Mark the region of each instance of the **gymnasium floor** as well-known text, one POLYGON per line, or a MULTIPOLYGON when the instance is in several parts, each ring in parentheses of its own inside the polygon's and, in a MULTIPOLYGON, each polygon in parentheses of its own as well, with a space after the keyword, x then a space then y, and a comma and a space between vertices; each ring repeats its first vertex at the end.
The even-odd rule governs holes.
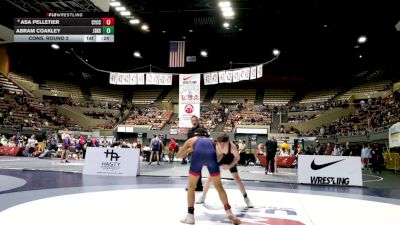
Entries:
MULTIPOLYGON (((178 163, 161 165, 162 166, 141 164, 141 176, 133 178, 90 176, 80 174, 84 161, 74 161, 69 164, 61 164, 55 160, 45 160, 22 158, 0 157, 0 225, 46 224, 69 224, 73 223, 84 224, 179 224, 186 211, 186 193, 184 189, 186 182, 187 166, 183 166, 178 163)), ((234 183, 227 178, 223 181, 235 213, 239 216, 244 224, 257 225, 262 224, 291 225, 312 224, 316 225, 337 224, 375 224, 396 225, 400 224, 397 214, 400 210, 400 176, 389 173, 378 175, 364 173, 365 187, 349 187, 315 186, 295 184, 296 169, 280 169, 280 175, 272 176, 265 176, 260 167, 240 167, 240 172, 245 181, 249 196, 255 205, 255 209, 246 209, 242 198, 234 183), (261 181, 254 181, 255 177, 261 181)), ((211 190, 204 205, 196 205, 196 224, 230 224, 225 219, 223 210, 215 190, 211 190)), ((223 173, 224 177, 229 178, 229 174, 223 173)))

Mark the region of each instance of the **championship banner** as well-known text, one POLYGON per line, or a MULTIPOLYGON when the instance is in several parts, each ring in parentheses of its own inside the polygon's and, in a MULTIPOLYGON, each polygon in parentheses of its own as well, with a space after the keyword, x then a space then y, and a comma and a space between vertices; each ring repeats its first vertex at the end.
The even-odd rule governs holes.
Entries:
POLYGON ((240 79, 239 75, 240 77, 239 70, 235 70, 234 69, 233 74, 232 82, 239 82, 240 80, 240 79))
POLYGON ((218 84, 218 72, 215 72, 211 73, 212 80, 212 84, 218 84))
POLYGON ((257 67, 251 67, 250 70, 250 79, 253 80, 257 78, 257 67))
POLYGON ((117 78, 117 83, 115 84, 120 85, 123 83, 123 73, 118 73, 117 78))
POLYGON ((302 183, 318 185, 332 185, 349 186, 347 185, 356 186, 362 186, 361 157, 335 156, 306 155, 299 155, 298 162, 298 183, 302 183))
POLYGON ((231 71, 226 71, 225 76, 226 79, 225 80, 226 83, 232 83, 233 72, 231 71))
POLYGON ((207 74, 203 74, 204 81, 204 85, 211 85, 211 74, 209 73, 205 73, 207 74))
POLYGON ((246 68, 244 69, 243 70, 244 76, 244 80, 249 80, 250 76, 250 68, 246 68))
POLYGON ((261 64, 262 65, 258 65, 257 68, 257 78, 261 78, 263 75, 263 65, 261 64))
POLYGON ((145 83, 145 74, 143 73, 138 73, 137 75, 138 85, 144 85, 145 83))
POLYGON ((166 76, 165 85, 172 85, 172 74, 167 74, 166 73, 165 78, 166 76))
POLYGON ((139 163, 140 149, 134 149, 126 148, 122 149, 112 148, 92 147, 88 147, 86 154, 85 162, 83 170, 83 174, 92 175, 119 176, 137 176, 139 171, 139 163))
POLYGON ((194 115, 200 118, 200 82, 201 78, 200 74, 181 74, 179 77, 179 127, 190 128, 192 127, 191 121, 191 117, 194 115))
POLYGON ((153 74, 151 73, 146 73, 146 77, 145 75, 146 79, 146 85, 152 85, 153 83, 153 74))
POLYGON ((129 85, 130 81, 130 74, 128 73, 124 73, 123 76, 123 83, 121 84, 125 85, 129 85))
POLYGON ((130 76, 130 80, 129 84, 132 85, 137 85, 138 81, 137 80, 137 74, 135 73, 131 73, 130 76))
POLYGON ((226 75, 225 71, 222 71, 218 72, 219 79, 219 83, 225 83, 226 81, 226 75))
POLYGON ((117 84, 117 78, 118 74, 116 73, 110 73, 110 77, 109 82, 111 84, 117 84))
POLYGON ((153 78, 151 79, 153 79, 152 84, 155 85, 159 85, 159 75, 161 74, 153 74, 153 78))
POLYGON ((161 85, 165 85, 166 79, 166 75, 164 74, 159 74, 159 79, 158 84, 161 85))

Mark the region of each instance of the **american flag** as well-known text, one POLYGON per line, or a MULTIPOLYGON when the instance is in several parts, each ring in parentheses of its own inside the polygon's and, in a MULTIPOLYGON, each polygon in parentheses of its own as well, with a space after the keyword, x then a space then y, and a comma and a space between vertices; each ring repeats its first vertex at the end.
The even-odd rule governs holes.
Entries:
POLYGON ((170 43, 169 62, 169 67, 184 67, 185 61, 185 41, 171 41, 170 43))

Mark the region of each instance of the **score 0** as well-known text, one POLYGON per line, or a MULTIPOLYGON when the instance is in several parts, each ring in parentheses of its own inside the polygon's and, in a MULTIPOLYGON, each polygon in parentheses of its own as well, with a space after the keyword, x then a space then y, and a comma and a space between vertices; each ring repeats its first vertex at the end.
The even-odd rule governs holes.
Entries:
POLYGON ((103 18, 102 21, 102 25, 105 26, 114 26, 114 21, 115 23, 114 18, 103 18))

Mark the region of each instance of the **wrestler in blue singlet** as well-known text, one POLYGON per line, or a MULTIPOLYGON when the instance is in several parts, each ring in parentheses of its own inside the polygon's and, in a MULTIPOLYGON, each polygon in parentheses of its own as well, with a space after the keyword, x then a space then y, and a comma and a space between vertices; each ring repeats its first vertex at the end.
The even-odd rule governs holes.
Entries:
POLYGON ((189 173, 194 176, 200 176, 201 172, 203 166, 207 166, 210 176, 219 176, 220 172, 217 159, 215 146, 214 141, 208 138, 200 137, 198 137, 193 145, 193 148, 192 159, 189 173))

